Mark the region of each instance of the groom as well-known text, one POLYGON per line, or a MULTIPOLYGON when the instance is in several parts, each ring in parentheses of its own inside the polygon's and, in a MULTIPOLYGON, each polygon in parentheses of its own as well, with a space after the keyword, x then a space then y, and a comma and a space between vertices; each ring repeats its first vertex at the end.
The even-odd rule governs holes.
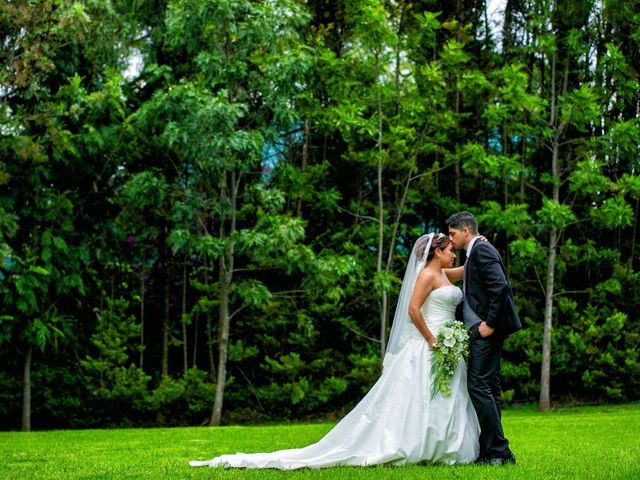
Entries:
POLYGON ((522 326, 516 311, 513 296, 500 255, 489 242, 479 240, 477 221, 470 212, 460 212, 447 219, 446 223, 449 228, 449 236, 455 248, 465 250, 467 258, 464 267, 464 298, 463 313, 464 323, 471 329, 468 374, 468 390, 476 411, 481 428, 480 441, 480 456, 476 463, 502 464, 515 463, 515 457, 509 448, 509 442, 504 436, 501 421, 501 395, 499 380, 500 358, 503 341, 509 335, 519 330, 522 326))

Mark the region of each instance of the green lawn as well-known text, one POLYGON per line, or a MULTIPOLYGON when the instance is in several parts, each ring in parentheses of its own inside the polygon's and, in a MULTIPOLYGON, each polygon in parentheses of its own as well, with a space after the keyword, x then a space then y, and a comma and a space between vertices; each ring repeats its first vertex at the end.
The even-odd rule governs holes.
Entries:
POLYGON ((566 408, 545 415, 528 408, 515 408, 504 411, 505 430, 518 461, 518 465, 505 467, 471 466, 450 467, 426 465, 403 467, 347 467, 286 472, 267 470, 231 470, 189 467, 187 461, 193 459, 207 459, 222 453, 265 451, 306 445, 315 441, 331 428, 332 424, 318 424, 211 428, 203 427, 184 428, 53 431, 24 433, 16 432, 0 432, 0 479, 118 479, 125 478, 182 479, 186 478, 219 479, 255 478, 262 479, 343 479, 410 478, 479 480, 486 479, 640 479, 640 404, 626 405, 566 408))

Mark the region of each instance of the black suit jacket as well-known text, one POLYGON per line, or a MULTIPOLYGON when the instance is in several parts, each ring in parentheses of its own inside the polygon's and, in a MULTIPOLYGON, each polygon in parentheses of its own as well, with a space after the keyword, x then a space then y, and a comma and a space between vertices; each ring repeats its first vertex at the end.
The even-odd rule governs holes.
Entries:
POLYGON ((474 312, 491 327, 496 329, 495 333, 504 338, 521 329, 522 325, 516 311, 512 290, 507 278, 506 270, 498 252, 489 242, 476 240, 465 264, 465 300, 474 312))

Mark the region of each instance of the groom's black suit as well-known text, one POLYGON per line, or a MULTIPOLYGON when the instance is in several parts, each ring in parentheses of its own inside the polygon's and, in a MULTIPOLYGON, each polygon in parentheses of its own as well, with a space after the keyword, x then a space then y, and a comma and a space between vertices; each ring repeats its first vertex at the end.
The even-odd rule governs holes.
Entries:
POLYGON ((480 442, 480 457, 484 459, 509 459, 512 455, 502 429, 501 420, 501 394, 499 381, 500 355, 503 341, 509 335, 522 327, 515 306, 513 296, 500 255, 489 242, 476 240, 473 245, 465 263, 464 276, 464 320, 471 330, 471 336, 468 375, 468 389, 477 414, 481 429, 480 442), (495 329, 494 333, 487 337, 481 337, 478 330, 481 321, 485 321, 488 326, 495 329))

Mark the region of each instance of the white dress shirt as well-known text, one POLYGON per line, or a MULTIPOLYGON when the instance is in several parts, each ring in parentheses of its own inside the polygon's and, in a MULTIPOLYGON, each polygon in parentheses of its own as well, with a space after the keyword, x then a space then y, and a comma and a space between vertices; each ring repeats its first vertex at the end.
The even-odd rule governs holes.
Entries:
POLYGON ((470 254, 472 248, 474 244, 479 237, 479 234, 471 239, 467 247, 466 252, 466 257, 468 258, 470 254))

